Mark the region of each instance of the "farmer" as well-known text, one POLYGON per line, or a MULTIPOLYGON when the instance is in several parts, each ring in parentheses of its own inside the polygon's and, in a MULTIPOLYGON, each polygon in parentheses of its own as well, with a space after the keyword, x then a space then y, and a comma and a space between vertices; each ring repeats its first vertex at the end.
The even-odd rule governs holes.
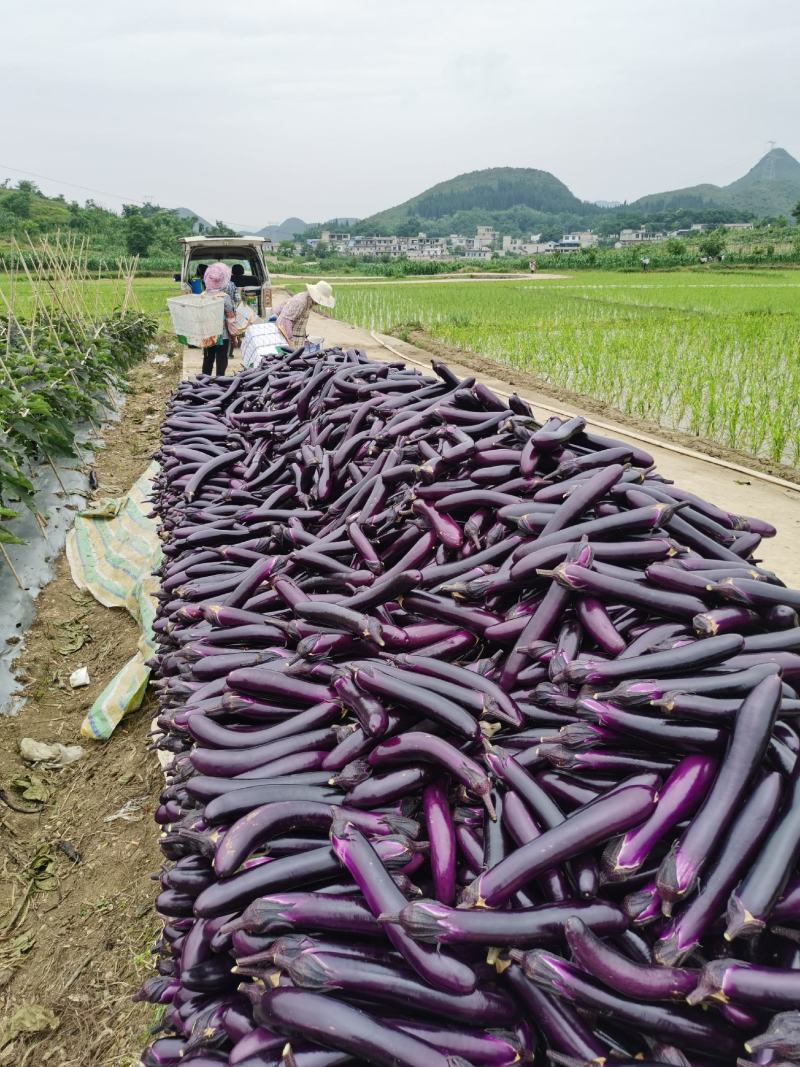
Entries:
POLYGON ((235 288, 231 283, 231 270, 225 263, 217 262, 206 268, 203 281, 207 292, 224 292, 224 318, 221 343, 204 348, 202 370, 203 374, 211 374, 216 365, 216 376, 224 375, 227 367, 231 343, 231 338, 235 337, 237 332, 234 321, 235 313, 235 288))
POLYGON ((306 292, 298 293, 283 304, 278 313, 277 326, 292 348, 298 348, 305 344, 307 336, 306 326, 311 309, 317 305, 332 309, 335 305, 335 299, 331 285, 327 281, 321 280, 314 285, 306 284, 306 292))

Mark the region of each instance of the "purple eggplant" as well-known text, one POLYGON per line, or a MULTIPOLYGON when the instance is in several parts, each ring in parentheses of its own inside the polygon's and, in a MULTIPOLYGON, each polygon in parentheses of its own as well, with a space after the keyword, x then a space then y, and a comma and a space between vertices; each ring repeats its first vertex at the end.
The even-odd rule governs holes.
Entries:
MULTIPOLYGON (((598 735, 600 741, 613 740, 615 736, 636 738, 641 743, 649 741, 659 747, 683 749, 714 750, 720 748, 726 737, 718 727, 676 722, 640 714, 589 698, 577 701, 576 710, 598 724, 606 732, 598 735)), ((570 734, 579 734, 579 726, 569 725, 561 729, 565 743, 573 744, 570 734)))
MULTIPOLYGON (((375 916, 397 913, 406 901, 387 872, 374 848, 352 824, 335 820, 331 833, 333 851, 359 885, 366 903, 375 916)), ((438 989, 457 994, 469 994, 475 989, 476 979, 473 971, 466 964, 418 945, 398 924, 390 924, 386 926, 386 934, 394 946, 421 977, 438 989)))
POLYGON ((750 1038, 744 1043, 748 1052, 753 1053, 768 1051, 794 1060, 800 1057, 800 1011, 780 1012, 773 1016, 765 1033, 750 1038))
POLYGON ((430 768, 418 765, 385 774, 369 777, 349 788, 345 798, 348 806, 358 808, 378 808, 383 805, 408 796, 434 776, 430 768))
POLYGON ((496 818, 490 797, 491 783, 485 771, 474 761, 443 739, 422 731, 411 731, 378 743, 369 754, 368 761, 370 765, 379 767, 393 762, 435 762, 454 777, 469 791, 482 799, 491 817, 496 818))
POLYGON ((539 838, 521 847, 495 867, 478 877, 462 894, 462 904, 473 907, 498 907, 527 882, 545 870, 574 856, 620 832, 638 824, 650 814, 654 805, 658 778, 652 774, 630 779, 615 790, 546 832, 539 838))
POLYGON ((565 938, 574 962, 583 970, 605 985, 624 996, 648 1001, 671 1000, 683 1000, 696 986, 698 972, 687 969, 644 964, 633 962, 598 937, 585 922, 583 917, 579 914, 568 917, 564 927, 565 938))
POLYGON ((563 958, 541 950, 523 953, 513 950, 511 958, 518 959, 526 975, 543 988, 586 1008, 597 1010, 617 1021, 677 1043, 682 1047, 703 1053, 711 1051, 714 1057, 734 1058, 740 1046, 738 1042, 724 1030, 696 1015, 680 1009, 631 1000, 609 991, 586 979, 585 973, 569 964, 563 958))
POLYGON ((625 878, 642 867, 655 846, 669 830, 694 812, 702 802, 717 772, 718 762, 714 757, 702 755, 689 755, 681 761, 665 782, 652 815, 644 822, 609 844, 603 854, 603 871, 610 880, 625 878))
POLYGON ((484 713, 487 717, 500 719, 514 726, 521 726, 522 719, 516 704, 502 688, 491 679, 455 664, 444 663, 434 658, 413 653, 404 653, 395 657, 395 661, 416 671, 421 685, 426 687, 426 678, 440 679, 467 689, 476 690, 486 698, 483 703, 484 713))
MULTIPOLYGON (((328 803, 287 801, 267 804, 254 808, 230 826, 217 846, 213 869, 222 878, 234 873, 248 857, 253 850, 288 831, 303 828, 328 834, 335 809, 328 803)), ((346 814, 350 821, 364 831, 378 836, 389 835, 407 827, 416 828, 414 821, 388 815, 384 817, 363 812, 353 811, 346 814)))
POLYGON ((227 925, 232 930, 241 929, 251 932, 261 933, 288 930, 324 930, 336 933, 368 937, 380 935, 380 927, 372 913, 363 904, 351 899, 343 899, 312 892, 285 892, 259 898, 253 901, 238 918, 227 925))
POLYGON ((724 1003, 731 1000, 746 1007, 750 1006, 780 1010, 795 1008, 800 1001, 800 970, 795 969, 789 970, 761 966, 733 959, 716 959, 707 964, 701 973, 696 987, 687 998, 689 1004, 696 1005, 708 999, 717 999, 724 1003))
POLYGON ((659 869, 658 878, 659 891, 669 912, 673 902, 687 895, 694 886, 708 858, 713 845, 732 820, 750 781, 765 752, 780 701, 780 684, 777 676, 769 676, 759 683, 744 701, 737 717, 731 740, 715 781, 698 813, 680 839, 675 844, 659 869))
POLYGON ((558 996, 553 996, 531 981, 516 964, 512 964, 504 972, 505 980, 544 1036, 549 1047, 593 1064, 602 1063, 608 1050, 608 1044, 601 1041, 569 1002, 558 996))
POLYGON ((322 991, 340 990, 349 995, 383 1003, 396 1004, 400 1002, 413 1009, 435 1015, 446 1014, 453 1020, 488 1026, 505 1025, 513 1021, 513 1004, 506 995, 487 988, 468 994, 453 994, 433 989, 405 967, 359 959, 312 949, 300 953, 288 964, 287 971, 295 986, 322 991))
POLYGON ((479 732, 478 724, 474 716, 462 706, 437 693, 422 687, 405 683, 395 674, 390 674, 375 668, 356 668, 353 679, 359 688, 382 700, 392 701, 419 714, 430 717, 466 740, 475 740, 479 732))
POLYGON ((691 618, 705 610, 705 604, 698 597, 688 594, 674 593, 649 586, 644 587, 633 581, 627 581, 602 575, 576 564, 565 563, 560 565, 552 572, 552 576, 565 588, 637 606, 649 611, 679 618, 691 618))
POLYGON ((431 848, 430 861, 434 895, 443 905, 451 904, 455 901, 456 887, 456 846, 455 831, 446 786, 446 779, 439 779, 423 788, 422 798, 424 815, 431 848))
POLYGON ((466 1067, 466 1061, 439 1053, 429 1045, 398 1029, 388 1026, 377 1018, 349 1005, 326 996, 300 989, 278 988, 265 993, 259 1004, 259 1012, 267 1023, 323 1046, 334 1046, 351 1053, 362 1061, 380 1066, 389 1062, 395 1067, 466 1067))
POLYGON ((750 936, 763 930, 773 908, 795 870, 800 852, 800 760, 796 760, 782 810, 758 855, 741 884, 733 893, 728 903, 728 925, 724 935, 728 941, 741 936, 750 936))
POLYGON ((580 916, 588 927, 607 934, 618 933, 626 927, 627 921, 623 911, 612 905, 593 901, 571 900, 513 911, 470 910, 450 908, 435 901, 419 900, 406 904, 399 914, 399 920, 405 931, 418 940, 435 943, 498 945, 537 944, 541 941, 561 941, 565 925, 570 916, 580 916))
POLYGON ((461 1056, 477 1067, 510 1067, 521 1060, 530 1047, 523 1043, 518 1032, 491 1030, 478 1030, 470 1028, 455 1028, 421 1019, 398 1018, 384 1020, 390 1025, 418 1039, 449 1056, 461 1056))
POLYGON ((773 822, 781 800, 781 775, 777 772, 769 772, 757 786, 746 801, 715 858, 698 892, 660 934, 653 951, 657 961, 668 966, 679 964, 691 953, 715 921, 732 887, 757 853, 760 844, 773 822))

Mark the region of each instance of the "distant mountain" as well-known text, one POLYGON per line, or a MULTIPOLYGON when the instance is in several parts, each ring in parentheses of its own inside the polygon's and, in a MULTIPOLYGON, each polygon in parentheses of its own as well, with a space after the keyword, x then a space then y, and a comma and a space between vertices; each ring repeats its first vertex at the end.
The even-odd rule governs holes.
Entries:
POLYGON ((412 235, 422 230, 432 236, 443 236, 453 232, 472 233, 477 225, 490 225, 504 233, 519 234, 540 231, 558 233, 560 228, 594 228, 610 222, 629 226, 634 220, 657 214, 676 215, 682 212, 705 214, 706 218, 697 221, 722 222, 745 218, 789 215, 800 198, 800 163, 783 149, 777 148, 767 153, 746 175, 723 187, 707 183, 650 195, 629 204, 611 200, 592 202, 578 200, 565 184, 548 171, 529 168, 494 168, 471 172, 440 183, 401 204, 360 220, 355 227, 356 233, 412 235))
POLYGON ((775 148, 762 157, 745 175, 726 186, 719 186, 707 183, 642 197, 628 206, 632 209, 640 208, 647 212, 673 211, 683 209, 730 208, 760 216, 789 215, 800 198, 800 162, 782 148, 775 148))
POLYGON ((197 222, 193 225, 192 232, 198 234, 205 230, 210 230, 214 228, 214 224, 200 216, 195 212, 189 209, 181 207, 173 210, 178 217, 187 219, 194 217, 197 222))
POLYGON ((293 240, 295 235, 302 232, 306 229, 308 224, 301 219, 296 217, 291 217, 285 220, 281 224, 277 225, 266 226, 257 231, 256 235, 270 238, 273 242, 278 242, 286 240, 293 240))
POLYGON ((464 216, 475 215, 478 224, 506 225, 513 221, 504 217, 514 211, 522 224, 532 226, 546 216, 585 215, 597 210, 594 205, 581 201, 573 195, 566 185, 549 172, 530 168, 492 168, 467 173, 440 183, 401 204, 359 221, 357 229, 362 233, 410 234, 420 230, 433 234, 450 232, 470 223, 464 216))

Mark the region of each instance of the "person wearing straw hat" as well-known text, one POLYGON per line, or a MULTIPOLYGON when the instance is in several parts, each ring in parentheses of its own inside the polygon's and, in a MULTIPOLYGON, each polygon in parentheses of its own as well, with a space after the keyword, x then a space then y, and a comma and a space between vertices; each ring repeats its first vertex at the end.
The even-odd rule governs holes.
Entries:
POLYGON ((307 283, 305 292, 298 293, 283 304, 278 313, 277 326, 292 348, 299 348, 305 344, 307 336, 306 328, 310 312, 315 305, 333 309, 335 305, 335 299, 331 285, 324 279, 313 285, 307 283))

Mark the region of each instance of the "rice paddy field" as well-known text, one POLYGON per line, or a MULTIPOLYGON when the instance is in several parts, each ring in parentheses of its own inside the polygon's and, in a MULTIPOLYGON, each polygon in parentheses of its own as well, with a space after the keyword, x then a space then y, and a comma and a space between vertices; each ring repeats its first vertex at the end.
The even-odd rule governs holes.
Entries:
POLYGON ((336 317, 383 332, 415 323, 434 339, 534 374, 558 387, 597 398, 633 416, 708 439, 722 445, 797 467, 800 461, 800 271, 627 274, 584 272, 560 279, 429 283, 389 282, 336 284, 336 317))
MULTIPOLYGON (((333 278, 337 297, 335 317, 384 332, 415 325, 439 341, 528 372, 561 389, 592 396, 628 414, 776 462, 800 467, 800 272, 789 270, 655 273, 579 272, 562 278, 506 281, 349 280, 333 278)), ((138 304, 169 330, 166 299, 179 290, 170 277, 138 277, 133 289, 138 304)), ((93 287, 93 297, 108 310, 120 302, 124 287, 114 279, 104 279, 93 287)), ((16 279, 15 302, 20 313, 31 310, 27 283, 16 279)), ((8 276, 0 281, 8 294, 8 276)))
MULTIPOLYGON (((133 293, 137 304, 143 311, 156 317, 163 328, 169 328, 169 318, 166 299, 179 293, 180 288, 170 277, 139 277, 134 280, 133 293)), ((101 278, 85 283, 86 298, 91 308, 107 314, 121 304, 125 297, 125 282, 116 278, 101 278)), ((0 287, 8 300, 12 303, 16 314, 26 318, 34 312, 34 302, 30 284, 24 275, 17 274, 13 277, 7 273, 0 273, 0 287)), ((0 299, 0 315, 5 313, 5 306, 0 299)))

